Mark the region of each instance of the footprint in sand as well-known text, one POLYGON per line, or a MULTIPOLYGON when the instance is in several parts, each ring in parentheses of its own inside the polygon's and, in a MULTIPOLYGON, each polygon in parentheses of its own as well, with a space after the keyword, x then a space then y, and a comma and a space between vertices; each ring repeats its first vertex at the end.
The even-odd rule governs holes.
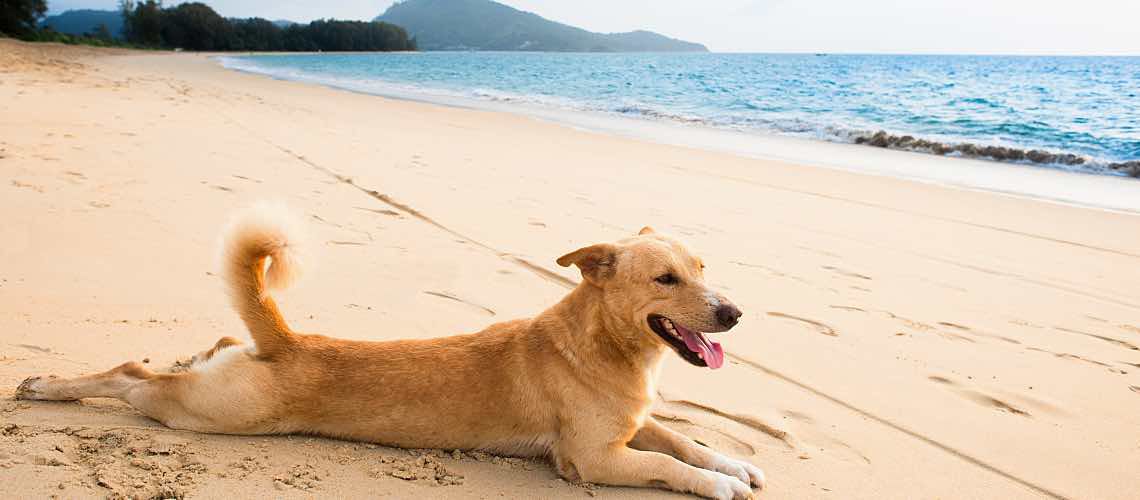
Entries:
POLYGON ((24 182, 17 180, 12 180, 11 183, 12 186, 19 188, 29 189, 38 193, 44 193, 45 191, 43 187, 38 185, 24 182))
MULTIPOLYGON (((920 332, 933 332, 944 338, 966 342, 975 343, 974 339, 952 332, 942 331, 933 325, 903 317, 889 311, 883 310, 867 310, 859 307, 842 305, 830 305, 829 307, 833 309, 856 312, 882 314, 891 319, 897 320, 905 326, 920 332)), ((984 336, 992 336, 1013 343, 1020 343, 1015 340, 997 336, 973 332, 970 328, 950 322, 940 322, 939 325, 959 331, 975 333, 984 336)), ((903 337, 901 336, 914 337, 910 333, 904 332, 895 332, 894 336, 903 337)))
POLYGON ((13 346, 22 348, 31 351, 44 354, 52 354, 55 352, 49 347, 45 347, 29 344, 12 344, 13 346))
POLYGON ((754 268, 762 270, 772 276, 780 278, 786 278, 803 284, 810 285, 811 283, 802 277, 791 275, 776 269, 762 265, 738 261, 730 261, 728 263, 747 268, 754 268))
POLYGON ((767 312, 768 316, 796 321, 802 323, 812 326, 818 333, 829 336, 838 337, 837 333, 833 328, 828 325, 818 321, 810 319, 779 312, 767 312))
POLYGON ((866 312, 865 309, 853 306, 837 305, 829 305, 830 308, 848 311, 857 312, 866 312))
POLYGON ((886 315, 888 318, 897 320, 906 326, 913 329, 921 331, 928 331, 937 330, 937 328, 932 325, 905 317, 896 314, 890 311, 884 310, 871 310, 870 312, 886 315))
POLYGON ((957 383, 945 377, 934 375, 930 375, 928 379, 950 389, 955 393, 970 401, 985 407, 1012 414, 1028 418, 1032 418, 1032 413, 985 393, 973 389, 962 387, 957 383))
POLYGON ((832 266, 820 266, 824 269, 835 273, 844 276, 854 278, 862 280, 872 280, 873 278, 869 276, 832 266))
POLYGON ((63 174, 67 175, 71 179, 76 182, 87 180, 86 175, 80 172, 72 171, 64 171, 63 174))
POLYGON ((389 216, 393 217, 402 218, 401 214, 393 210, 385 209, 378 209, 362 207, 353 207, 357 209, 370 212, 389 216))
POLYGON ((1057 352, 1045 349, 1034 347, 1027 347, 1026 350, 1050 354, 1058 358, 1078 361, 1102 367, 1109 367, 1109 364, 1086 358, 1074 354, 1068 353, 1057 352))
POLYGON ((954 329, 968 334, 973 335, 1000 340, 1008 343, 1020 345, 1022 343, 1015 339, 995 334, 979 331, 966 326, 950 322, 940 321, 938 325, 954 329))
POLYGON ((1053 326, 1054 330, 1088 337, 1096 339, 1134 351, 1140 351, 1140 347, 1127 341, 1072 329, 1063 327, 1059 327, 1053 326))

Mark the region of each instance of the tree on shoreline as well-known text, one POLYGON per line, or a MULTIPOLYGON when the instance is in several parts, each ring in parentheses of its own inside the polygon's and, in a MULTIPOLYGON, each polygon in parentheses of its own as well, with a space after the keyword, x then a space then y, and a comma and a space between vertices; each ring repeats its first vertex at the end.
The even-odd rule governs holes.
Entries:
POLYGON ((160 1, 146 0, 136 4, 134 0, 120 0, 119 7, 124 20, 123 33, 128 42, 148 47, 159 47, 162 43, 161 31, 162 27, 162 6, 160 1))
POLYGON ((379 21, 347 21, 323 19, 306 24, 290 24, 284 27, 263 18, 233 19, 224 18, 206 4, 192 1, 165 8, 161 0, 119 0, 118 9, 123 21, 122 34, 125 40, 116 40, 105 23, 91 26, 80 34, 61 33, 50 26, 38 26, 47 11, 47 0, 0 0, 0 34, 31 41, 159 49, 182 49, 200 51, 413 51, 417 49, 416 42, 401 26, 379 21))
POLYGON ((0 33, 24 39, 33 38, 37 31, 39 20, 47 13, 47 5, 45 0, 0 0, 0 33))
POLYGON ((305 25, 293 25, 283 28, 263 18, 235 19, 223 18, 207 5, 199 2, 182 3, 174 7, 163 7, 161 1, 145 0, 137 3, 133 0, 122 0, 119 6, 124 18, 124 34, 128 42, 147 47, 183 49, 201 51, 400 51, 416 50, 414 39, 410 39, 403 28, 389 23, 356 21, 318 20, 305 25))

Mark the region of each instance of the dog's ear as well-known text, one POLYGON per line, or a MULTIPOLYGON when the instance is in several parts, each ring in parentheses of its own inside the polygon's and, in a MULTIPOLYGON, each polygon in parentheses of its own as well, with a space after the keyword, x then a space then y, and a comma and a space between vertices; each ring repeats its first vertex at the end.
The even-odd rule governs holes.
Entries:
POLYGON ((557 259, 559 265, 565 267, 572 265, 578 265, 584 279, 597 286, 613 275, 615 271, 617 248, 614 244, 602 243, 578 249, 557 259))
POLYGON ((638 235, 641 235, 656 234, 656 232, 653 228, 649 226, 645 226, 639 231, 638 235))

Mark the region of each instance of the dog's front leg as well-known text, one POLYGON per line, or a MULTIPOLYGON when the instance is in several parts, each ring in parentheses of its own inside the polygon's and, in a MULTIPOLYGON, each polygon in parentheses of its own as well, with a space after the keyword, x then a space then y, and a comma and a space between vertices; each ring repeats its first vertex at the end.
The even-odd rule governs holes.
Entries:
POLYGON ((665 454, 650 451, 636 450, 620 444, 577 450, 560 450, 557 466, 562 476, 596 483, 623 486, 658 487, 720 500, 741 500, 753 498, 752 491, 747 484, 732 476, 692 466, 665 454))
POLYGON ((649 417, 630 443, 631 447, 641 450, 654 451, 670 455, 688 464, 729 475, 758 488, 763 488, 765 480, 763 471, 750 463, 724 456, 705 446, 701 446, 686 436, 670 429, 649 417))

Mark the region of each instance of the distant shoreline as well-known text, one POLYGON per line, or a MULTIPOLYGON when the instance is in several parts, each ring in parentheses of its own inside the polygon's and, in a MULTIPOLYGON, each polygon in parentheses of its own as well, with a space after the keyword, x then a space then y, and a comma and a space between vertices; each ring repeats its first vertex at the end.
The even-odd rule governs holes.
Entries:
POLYGON ((1140 182, 1123 175, 1109 175, 1061 170, 1047 166, 950 155, 944 156, 905 150, 856 144, 854 137, 849 143, 728 130, 704 126, 610 115, 584 111, 555 109, 515 102, 501 102, 388 88, 382 91, 312 79, 283 77, 228 64, 224 59, 238 54, 217 53, 208 55, 217 64, 230 70, 276 79, 317 85, 374 96, 451 107, 518 114, 593 132, 610 134, 664 144, 693 147, 709 151, 732 153, 744 157, 784 161, 974 190, 979 190, 1076 206, 1140 214, 1140 182))

